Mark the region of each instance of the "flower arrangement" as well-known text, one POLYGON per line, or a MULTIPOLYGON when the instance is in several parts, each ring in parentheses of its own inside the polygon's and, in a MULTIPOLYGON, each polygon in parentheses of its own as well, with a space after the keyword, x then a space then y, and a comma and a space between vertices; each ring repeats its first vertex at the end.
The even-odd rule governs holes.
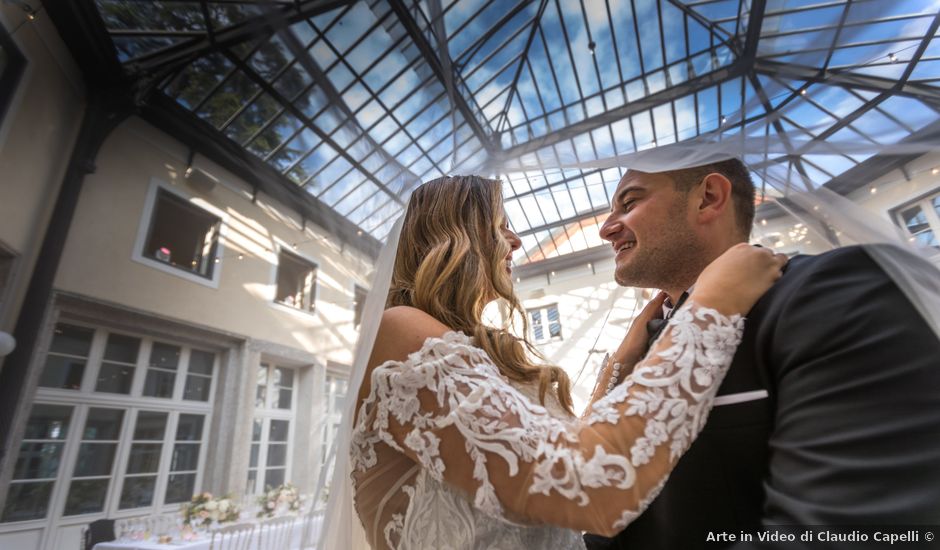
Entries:
POLYGON ((302 507, 303 498, 299 493, 296 487, 289 483, 284 483, 275 488, 267 487, 267 491, 257 498, 257 502, 260 507, 256 517, 273 517, 278 515, 298 513, 302 507))
POLYGON ((206 527, 210 526, 213 522, 224 523, 236 521, 239 517, 240 511, 238 506, 229 495, 214 497, 209 491, 193 495, 190 502, 183 505, 182 509, 183 521, 185 525, 201 524, 206 527))

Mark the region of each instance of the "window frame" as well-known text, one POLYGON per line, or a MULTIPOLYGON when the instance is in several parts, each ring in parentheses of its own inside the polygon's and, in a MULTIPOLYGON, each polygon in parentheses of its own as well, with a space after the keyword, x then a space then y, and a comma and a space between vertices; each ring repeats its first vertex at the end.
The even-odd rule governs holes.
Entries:
POLYGON ((317 301, 319 297, 319 291, 321 275, 321 264, 313 257, 302 253, 290 246, 278 243, 275 252, 275 260, 272 267, 271 274, 271 293, 270 302, 272 306, 294 312, 298 312, 308 315, 315 315, 317 311, 317 301), (313 283, 310 292, 310 304, 309 308, 304 308, 293 306, 277 300, 278 290, 278 278, 281 265, 281 254, 292 256, 299 261, 313 266, 315 273, 313 283))
POLYGON ((910 231, 902 217, 904 211, 916 206, 920 208, 926 218, 929 229, 932 230, 937 241, 940 242, 940 213, 933 204, 933 200, 940 200, 940 188, 934 188, 929 191, 890 209, 889 214, 890 219, 896 224, 911 243, 924 249, 930 251, 935 255, 940 255, 940 248, 937 248, 925 245, 917 245, 915 236, 910 231))
MULTIPOLYGON (((72 407, 69 425, 45 517, 0 523, 0 530, 6 532, 25 526, 43 525, 48 528, 87 522, 98 517, 117 518, 177 512, 181 503, 166 503, 166 490, 170 475, 178 472, 171 469, 180 415, 193 414, 203 417, 202 436, 197 440, 199 445, 194 491, 200 490, 205 477, 205 467, 209 452, 210 435, 222 366, 223 351, 213 346, 198 346, 142 331, 129 331, 63 317, 58 322, 94 331, 81 384, 78 390, 38 386, 33 403, 72 407), (89 412, 96 408, 124 410, 102 511, 64 516, 89 412), (127 469, 137 419, 141 411, 167 413, 167 421, 162 440, 153 500, 148 507, 120 509, 120 500, 128 474, 127 469), (111 333, 139 338, 141 343, 138 349, 134 377, 128 394, 95 391, 97 376, 103 362, 108 337, 111 333), (180 362, 172 396, 168 398, 146 397, 141 395, 151 348, 156 341, 181 347, 180 362), (208 401, 183 400, 192 349, 210 352, 215 355, 208 401)), ((40 359, 41 369, 45 364, 45 358, 52 344, 51 336, 40 359)))
POLYGON ((227 238, 228 214, 197 197, 193 197, 157 178, 152 178, 145 200, 132 255, 132 260, 158 270, 214 289, 218 289, 224 262, 227 238), (155 259, 143 253, 153 225, 153 218, 160 192, 166 192, 219 219, 219 229, 214 256, 208 261, 213 262, 211 277, 205 277, 184 269, 173 266, 155 259))
POLYGON ((291 482, 294 448, 294 438, 298 421, 297 414, 297 405, 301 368, 279 363, 275 360, 262 359, 258 362, 258 368, 268 368, 267 380, 272 381, 272 373, 279 368, 289 370, 293 373, 291 404, 290 409, 283 409, 272 406, 276 401, 275 393, 279 395, 279 391, 275 392, 270 391, 272 387, 278 388, 282 387, 266 383, 265 407, 257 407, 257 376, 254 380, 254 390, 252 399, 254 410, 251 418, 247 466, 245 470, 245 495, 261 495, 265 490, 265 478, 267 471, 267 456, 271 442, 270 436, 272 420, 289 421, 285 452, 286 456, 284 468, 284 483, 291 482), (253 437, 254 423, 260 420, 262 424, 260 438, 257 442, 259 446, 258 461, 255 467, 250 466, 251 448, 256 442, 253 437), (248 476, 253 469, 256 473, 254 489, 248 486, 248 476))
POLYGON ((560 310, 557 302, 534 307, 529 307, 525 308, 531 341, 536 344, 546 344, 556 342, 564 341, 563 330, 563 326, 561 322, 560 310), (550 324, 548 312, 553 307, 558 315, 559 334, 555 336, 550 335, 550 324), (535 323, 532 316, 536 311, 545 319, 538 324, 543 328, 543 338, 537 338, 535 331, 535 323))

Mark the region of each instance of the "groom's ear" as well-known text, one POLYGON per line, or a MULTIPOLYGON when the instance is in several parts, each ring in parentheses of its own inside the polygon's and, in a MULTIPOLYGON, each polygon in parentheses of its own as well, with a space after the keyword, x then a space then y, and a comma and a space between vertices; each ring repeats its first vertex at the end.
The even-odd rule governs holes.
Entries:
POLYGON ((696 199, 698 204, 697 213, 698 221, 705 224, 711 223, 732 211, 732 185, 729 179, 720 173, 713 172, 704 177, 696 190, 696 199))

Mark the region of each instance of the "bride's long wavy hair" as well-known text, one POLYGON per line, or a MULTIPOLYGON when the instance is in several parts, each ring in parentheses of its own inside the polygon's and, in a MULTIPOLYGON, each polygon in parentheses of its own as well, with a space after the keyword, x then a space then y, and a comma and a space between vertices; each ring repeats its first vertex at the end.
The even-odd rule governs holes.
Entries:
POLYGON ((420 309, 449 327, 473 337, 476 345, 489 355, 504 376, 517 381, 539 381, 539 398, 543 403, 548 390, 554 391, 561 405, 572 413, 570 379, 560 367, 532 362, 530 355, 544 362, 543 357, 526 338, 513 335, 510 330, 514 320, 522 320, 522 334, 527 334, 527 321, 520 302, 514 293, 510 276, 506 271, 506 258, 512 249, 500 230, 505 218, 500 182, 475 176, 446 176, 428 182, 417 188, 411 196, 401 233, 386 307, 404 305, 420 309), (484 325, 482 319, 484 307, 496 298, 504 299, 506 307, 503 326, 498 328, 484 325))

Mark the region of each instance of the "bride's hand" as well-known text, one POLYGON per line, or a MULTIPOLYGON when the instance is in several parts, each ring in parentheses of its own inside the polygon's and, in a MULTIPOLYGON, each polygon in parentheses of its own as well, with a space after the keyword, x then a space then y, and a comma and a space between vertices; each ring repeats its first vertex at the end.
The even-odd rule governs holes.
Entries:
POLYGON ((700 305, 716 309, 724 315, 746 314, 762 296, 782 274, 782 270, 788 261, 784 254, 775 254, 769 249, 741 243, 730 248, 706 267, 698 278, 690 298, 700 305))

